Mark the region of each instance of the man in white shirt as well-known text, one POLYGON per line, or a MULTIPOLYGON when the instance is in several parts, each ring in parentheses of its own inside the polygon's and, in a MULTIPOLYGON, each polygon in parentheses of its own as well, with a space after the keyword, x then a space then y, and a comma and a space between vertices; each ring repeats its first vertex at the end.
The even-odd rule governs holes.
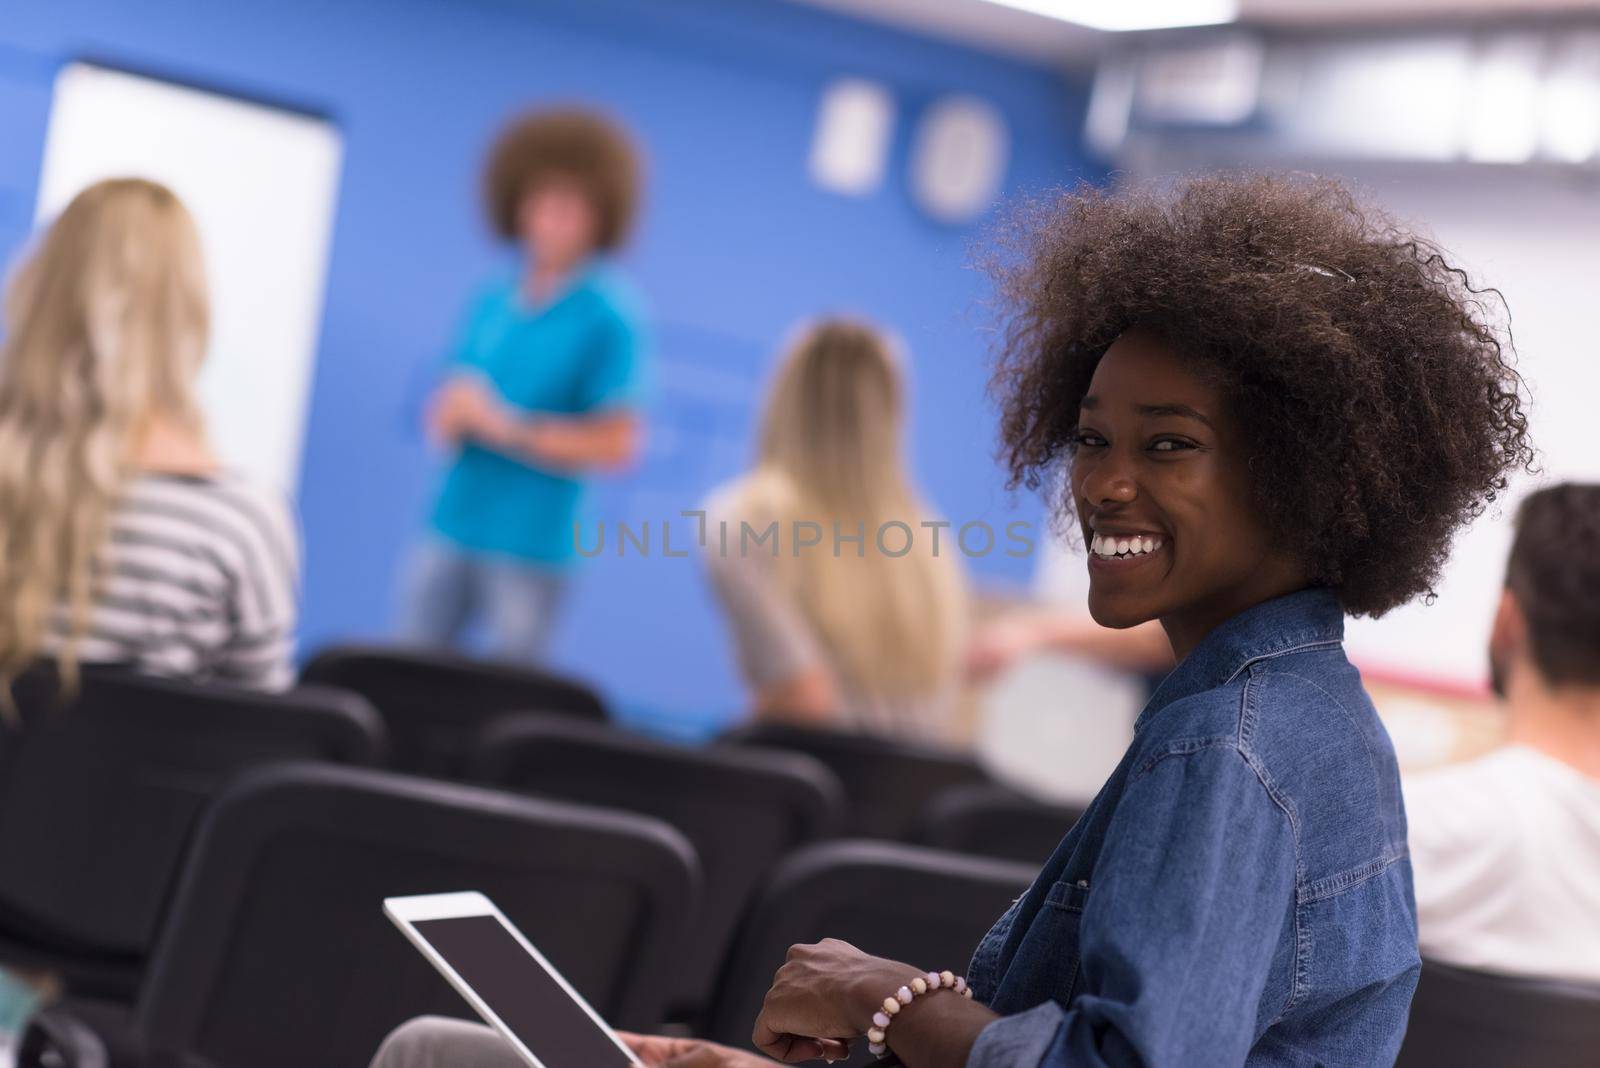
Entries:
POLYGON ((1508 744, 1478 760, 1413 777, 1404 784, 1423 956, 1433 960, 1493 972, 1600 983, 1600 485, 1564 484, 1536 492, 1521 505, 1502 599, 1493 626, 1489 649, 1495 689, 1506 701, 1508 744))

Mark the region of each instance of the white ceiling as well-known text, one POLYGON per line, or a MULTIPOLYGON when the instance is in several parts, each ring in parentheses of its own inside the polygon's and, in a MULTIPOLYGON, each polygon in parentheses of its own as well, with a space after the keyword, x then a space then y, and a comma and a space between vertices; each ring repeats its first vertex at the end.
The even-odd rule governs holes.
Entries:
MULTIPOLYGON (((1073 65, 1091 62, 1106 39, 1106 35, 1061 21, 1020 11, 984 0, 798 0, 805 3, 1006 54, 1041 61, 1073 65)), ((1416 24, 1458 22, 1500 16, 1584 12, 1600 13, 1600 0, 1241 0, 1241 21, 1257 24, 1330 27, 1405 22, 1416 24)))

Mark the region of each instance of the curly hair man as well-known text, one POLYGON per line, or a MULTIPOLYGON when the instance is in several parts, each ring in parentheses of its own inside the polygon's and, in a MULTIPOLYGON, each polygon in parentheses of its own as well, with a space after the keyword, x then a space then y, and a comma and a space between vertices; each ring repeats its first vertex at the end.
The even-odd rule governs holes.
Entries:
POLYGON ((642 361, 637 301, 603 259, 626 242, 638 201, 638 159, 629 137, 611 121, 585 110, 556 109, 527 112, 504 129, 490 152, 483 179, 486 215, 497 237, 520 246, 523 262, 519 276, 493 280, 471 303, 444 381, 429 403, 428 435, 450 453, 450 464, 433 509, 428 535, 412 554, 405 583, 403 637, 427 645, 453 644, 475 623, 488 629, 491 652, 503 659, 538 661, 576 558, 574 528, 587 475, 628 465, 638 450, 642 361))

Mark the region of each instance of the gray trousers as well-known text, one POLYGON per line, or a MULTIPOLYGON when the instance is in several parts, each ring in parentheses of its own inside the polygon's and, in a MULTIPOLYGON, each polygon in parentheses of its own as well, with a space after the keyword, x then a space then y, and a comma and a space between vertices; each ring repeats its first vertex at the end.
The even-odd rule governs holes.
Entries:
POLYGON ((387 1036, 371 1063, 371 1068, 528 1068, 523 1060, 499 1034, 483 1024, 442 1017, 419 1017, 402 1024, 387 1036))

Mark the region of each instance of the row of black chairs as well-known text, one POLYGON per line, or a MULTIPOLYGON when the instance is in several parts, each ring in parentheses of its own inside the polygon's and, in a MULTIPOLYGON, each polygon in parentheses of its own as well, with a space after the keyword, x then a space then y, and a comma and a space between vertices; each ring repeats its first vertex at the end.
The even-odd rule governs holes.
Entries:
MULTIPOLYGON (((0 960, 59 970, 74 991, 131 1002, 192 828, 206 802, 228 778, 264 762, 310 760, 361 766, 381 763, 387 744, 381 720, 360 697, 331 687, 270 696, 104 671, 88 671, 71 710, 53 711, 57 680, 46 670, 24 678, 15 691, 30 728, 4 738, 10 769, 0 776, 0 869, 0 960)), ((484 784, 523 793, 660 816, 689 838, 705 868, 706 884, 693 939, 678 972, 674 1008, 686 1017, 709 1002, 710 990, 743 906, 779 860, 802 845, 841 834, 850 823, 843 789, 830 768, 806 753, 758 744, 683 748, 566 716, 523 715, 491 720, 461 757, 460 773, 484 784)), ((968 785, 953 805, 933 804, 920 837, 930 845, 984 852, 1032 806, 995 787, 968 785)), ((1071 813, 1038 819, 1037 851, 1024 859, 1038 865, 1071 823, 1071 813)), ((882 761, 905 781, 911 762, 882 761)))
POLYGON ((490 723, 508 713, 546 713, 594 722, 607 721, 605 702, 593 688, 577 680, 524 666, 478 660, 451 651, 340 644, 323 650, 307 661, 299 677, 303 686, 335 688, 362 696, 383 716, 389 742, 384 764, 393 770, 444 778, 462 778, 477 734, 490 723))
MULTIPOLYGON (((722 744, 799 752, 814 758, 837 777, 847 803, 838 830, 846 835, 912 842, 1030 862, 1042 862, 1081 812, 1081 807, 1045 804, 1000 785, 972 756, 943 748, 847 732, 762 722, 738 726, 720 737, 722 744)), ((301 678, 306 685, 337 688, 364 696, 384 718, 390 743, 385 765, 395 770, 469 780, 482 779, 483 769, 474 765, 486 730, 509 714, 540 713, 600 724, 608 720, 605 704, 595 691, 578 681, 521 666, 481 662, 450 652, 347 645, 328 648, 309 661, 301 678)))
MULTIPOLYGON (((997 855, 1038 868, 1082 811, 1077 807, 1045 804, 1022 796, 994 782, 972 759, 940 750, 848 734, 755 723, 728 733, 723 742, 804 753, 836 775, 847 799, 840 829, 846 833, 907 840, 961 853, 997 855)), ((1471 1054, 1486 1063, 1567 1063, 1574 1051, 1596 1048, 1596 992, 1482 975, 1430 964, 1418 992, 1411 1033, 1400 1061, 1406 1068, 1465 1063, 1471 1054), (1514 1012, 1497 1011, 1489 1002, 1498 995, 1514 1012)), ((513 669, 497 668, 493 686, 475 675, 482 666, 450 658, 348 646, 326 652, 308 666, 306 678, 356 689, 384 710, 393 730, 406 734, 408 717, 416 716, 434 732, 424 747, 434 753, 472 753, 475 743, 464 739, 462 724, 477 725, 515 707, 533 707, 597 721, 604 719, 604 706, 590 690, 549 685, 550 680, 513 669), (463 699, 475 703, 476 719, 458 719, 463 699)), ((644 811, 662 795, 652 790, 629 792, 569 777, 561 790, 597 803, 644 811)), ((509 753, 499 767, 476 765, 468 773, 518 789, 538 789, 540 777, 555 791, 555 773, 527 764, 519 774, 509 753)), ((555 756, 560 727, 507 725, 498 732, 507 740, 521 738, 555 756)), ((681 815, 674 821, 708 852, 708 869, 717 870, 720 850, 681 815)), ((568 729, 569 757, 579 761, 586 745, 604 745, 599 736, 568 729)), ((816 935, 846 931, 845 917, 835 916, 816 935)), ((741 1027, 753 1014, 748 1005, 731 1018, 741 1027)), ((715 974, 703 960, 695 970, 700 975, 715 974)))
MULTIPOLYGON (((78 1000, 68 1010, 102 1038, 115 1066, 191 1054, 228 1068, 304 1063, 363 1064, 390 1028, 417 1014, 470 1015, 465 1005, 383 918, 378 906, 384 896, 474 888, 490 895, 605 1017, 622 1027, 655 1028, 665 1020, 700 909, 700 872, 694 849, 676 829, 647 817, 380 772, 323 765, 278 765, 247 774, 222 791, 199 827, 135 1005, 78 1000)), ((755 1002, 791 944, 832 935, 850 937, 867 949, 935 963, 964 958, 992 918, 1027 887, 1033 868, 886 843, 843 841, 802 848, 778 866, 745 918, 716 987, 722 994, 700 1026, 722 1041, 747 1045, 755 1002)))
POLYGON ((602 728, 606 710, 600 696, 580 682, 521 666, 483 663, 451 652, 348 645, 325 649, 306 664, 303 681, 361 694, 383 715, 390 739, 389 767, 648 813, 663 811, 698 847, 709 871, 705 948, 686 968, 691 990, 709 982, 738 904, 773 861, 800 844, 834 834, 905 841, 1041 865, 1082 811, 1078 808, 1043 804, 996 783, 973 757, 936 747, 847 733, 761 722, 735 728, 719 740, 744 752, 722 756, 717 748, 691 753, 602 728), (530 711, 560 717, 570 724, 528 721, 530 711))
POLYGON ((21 726, 0 728, 0 933, 0 962, 37 967, 61 974, 70 988, 116 998, 132 998, 194 827, 206 805, 231 778, 254 767, 278 761, 319 761, 366 767, 382 762, 385 740, 382 720, 363 698, 339 690, 308 690, 282 695, 195 685, 103 669, 85 669, 71 707, 64 707, 54 667, 43 664, 18 680, 12 690, 21 726))
MULTIPOLYGON (((166 855, 173 871, 194 815, 230 772, 264 757, 382 763, 386 745, 382 722, 367 704, 351 694, 325 690, 282 698, 204 691, 174 683, 114 676, 89 679, 73 715, 49 719, 50 729, 2 736, 0 748, 0 857, 43 857, 39 864, 0 865, 0 930, 21 937, 0 941, 0 959, 29 961, 26 951, 45 949, 45 959, 59 968, 63 951, 105 949, 95 941, 120 924, 125 947, 136 947, 160 910, 166 879, 126 898, 95 874, 128 869, 90 867, 74 845, 112 831, 114 860, 166 855), (165 762, 129 760, 152 742, 152 725, 129 710, 130 691, 171 712, 153 732, 165 762), (99 930, 71 922, 82 907, 98 911, 99 930), (19 896, 9 892, 12 871, 21 872, 19 896), (221 706, 250 708, 236 721, 221 706), (17 839, 33 852, 12 852, 17 839), (131 907, 154 899, 155 910, 131 907)), ((779 859, 805 843, 855 825, 832 770, 871 786, 874 772, 897 767, 908 782, 891 784, 890 800, 927 784, 902 771, 924 757, 934 766, 959 764, 941 752, 874 748, 873 741, 782 729, 747 730, 734 740, 741 748, 687 751, 634 737, 569 714, 559 718, 483 719, 484 728, 458 751, 456 773, 511 789, 660 815, 681 831, 705 867, 705 889, 680 925, 692 934, 662 995, 672 1007, 713 1006, 698 1023, 715 1029, 743 1014, 710 997, 743 901, 779 859)), ((1029 802, 978 778, 957 785, 931 774, 943 795, 898 826, 930 844, 958 847, 1032 825, 1034 840, 1019 853, 1032 872, 1070 825, 1073 813, 1029 802)), ((136 949, 121 956, 81 952, 75 986, 84 989, 84 971, 112 996, 130 996, 142 964, 136 949)), ((999 909, 945 912, 936 904, 933 925, 945 918, 986 923, 999 909)), ((851 936, 848 914, 830 914, 815 933, 851 936)), ((38 695, 18 689, 24 710, 38 708, 38 695)), ((886 946, 878 951, 918 960, 920 955, 886 946)), ((869 792, 856 794, 878 816, 869 792)))
MULTIPOLYGON (((647 818, 381 773, 323 766, 283 765, 250 774, 226 790, 204 820, 160 941, 149 981, 134 1010, 80 1004, 74 1011, 112 1050, 111 1064, 177 1063, 182 1053, 234 1068, 294 1063, 362 1063, 392 1026, 420 1012, 465 1015, 465 1007, 376 913, 381 896, 469 886, 488 892, 608 1019, 639 1029, 659 1023, 695 905, 696 871, 692 847, 667 826, 647 818)), ((767 982, 791 944, 839 936, 875 954, 932 964, 964 960, 989 923, 1031 880, 1034 868, 887 843, 842 840, 801 849, 779 866, 743 922, 702 1032, 721 1042, 745 1046, 767 982)), ((1428 964, 1418 991, 1400 1068, 1590 1065, 1600 1034, 1600 992, 1494 977, 1428 964)))
MULTIPOLYGON (((479 661, 452 652, 344 644, 323 650, 303 668, 302 683, 336 688, 362 696, 383 716, 389 740, 384 765, 394 770, 462 780, 480 777, 473 763, 485 729, 508 714, 541 713, 594 723, 607 721, 605 703, 594 690, 580 682, 528 667, 479 661)), ((764 722, 734 728, 722 737, 724 744, 803 752, 824 764, 841 781, 847 803, 841 832, 859 836, 904 841, 942 832, 929 821, 928 806, 934 797, 958 786, 986 787, 991 791, 982 809, 1021 809, 1022 820, 1048 819, 1051 833, 1041 853, 1030 841, 1015 848, 1028 854, 1018 859, 1042 860, 1060 837, 1059 821, 1064 812, 995 788, 997 784, 973 757, 937 747, 842 732, 764 722)))

